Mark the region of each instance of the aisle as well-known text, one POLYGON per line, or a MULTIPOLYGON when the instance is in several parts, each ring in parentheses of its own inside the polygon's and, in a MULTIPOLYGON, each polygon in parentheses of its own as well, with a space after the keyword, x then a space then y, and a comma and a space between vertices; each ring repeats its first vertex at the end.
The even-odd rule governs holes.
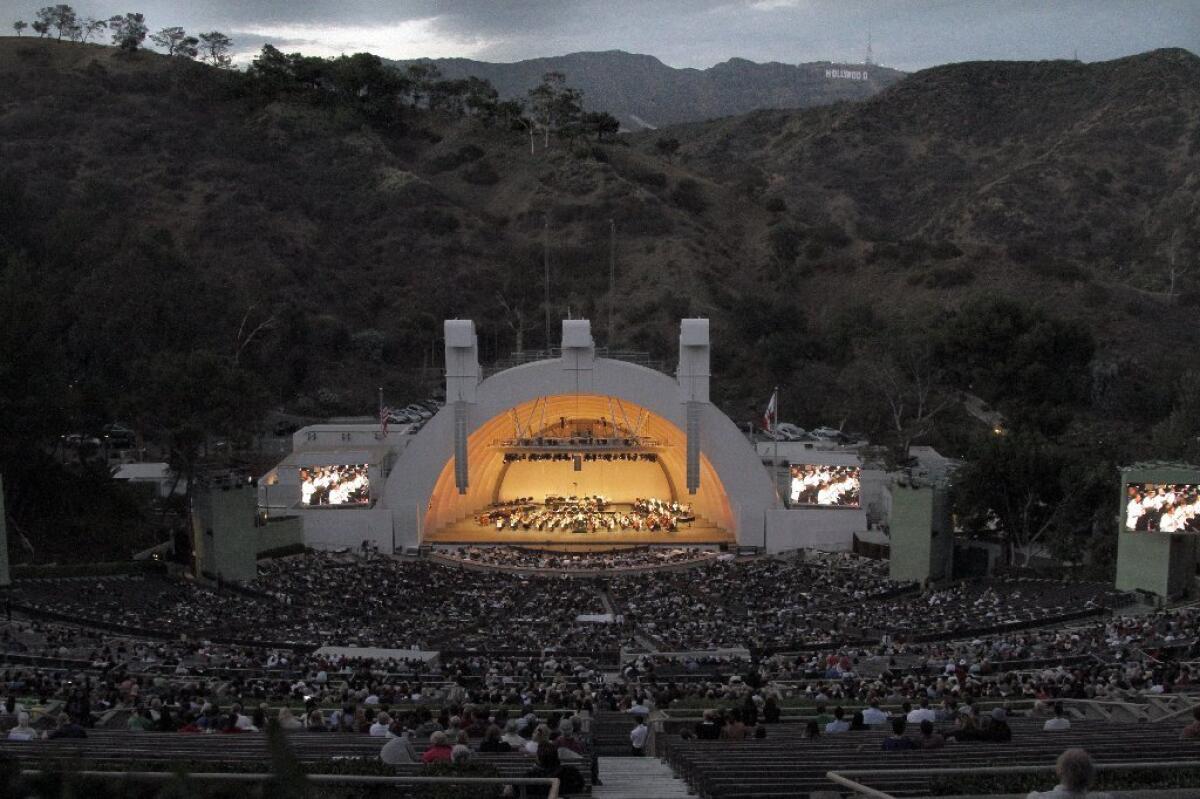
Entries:
POLYGON ((602 756, 600 760, 600 777, 603 784, 593 788, 591 796, 595 799, 683 799, 689 796, 685 782, 675 777, 668 766, 661 760, 651 757, 616 757, 602 756))

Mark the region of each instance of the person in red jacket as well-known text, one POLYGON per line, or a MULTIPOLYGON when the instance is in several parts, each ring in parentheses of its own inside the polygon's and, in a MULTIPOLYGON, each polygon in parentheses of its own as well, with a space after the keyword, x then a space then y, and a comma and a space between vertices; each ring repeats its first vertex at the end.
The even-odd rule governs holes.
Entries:
POLYGON ((450 762, 452 757, 452 747, 448 744, 446 736, 444 732, 439 731, 431 734, 430 738, 430 745, 421 756, 421 762, 425 764, 437 762, 450 762))

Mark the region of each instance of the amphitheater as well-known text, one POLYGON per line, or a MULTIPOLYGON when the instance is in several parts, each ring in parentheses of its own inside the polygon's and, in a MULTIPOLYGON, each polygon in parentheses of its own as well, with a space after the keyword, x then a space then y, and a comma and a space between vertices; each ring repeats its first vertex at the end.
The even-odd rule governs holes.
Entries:
POLYGON ((50 796, 63 779, 94 796, 224 795, 469 797, 589 795, 608 799, 963 796, 1017 797, 1055 785, 1055 761, 1069 748, 1085 749, 1098 770, 1097 785, 1112 796, 1200 796, 1200 607, 1161 603, 1111 585, 1027 576, 905 578, 892 562, 851 553, 851 533, 866 526, 857 466, 835 459, 791 473, 795 480, 828 473, 834 482, 813 485, 811 506, 785 508, 778 480, 734 423, 708 401, 708 326, 683 320, 676 373, 597 354, 586 323, 564 322, 562 349, 484 376, 477 362, 473 326, 447 321, 447 406, 421 428, 357 442, 354 430, 298 433, 298 449, 251 492, 211 488, 208 517, 196 512, 194 568, 186 573, 151 562, 122 574, 17 579, 8 590, 0 648, 6 688, 0 716, 0 796, 50 796), (262 537, 272 529, 290 530, 290 542, 262 537))

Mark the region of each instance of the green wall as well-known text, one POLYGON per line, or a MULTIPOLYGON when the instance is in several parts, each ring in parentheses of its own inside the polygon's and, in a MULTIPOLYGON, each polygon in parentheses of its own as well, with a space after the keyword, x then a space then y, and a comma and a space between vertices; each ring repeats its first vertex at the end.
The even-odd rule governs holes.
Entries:
POLYGON ((927 579, 936 582, 950 577, 953 548, 952 530, 949 526, 945 491, 929 487, 913 487, 894 484, 890 487, 892 502, 889 524, 890 552, 889 575, 892 580, 924 583, 927 579))
POLYGON ((1123 470, 1120 491, 1119 516, 1117 520, 1118 542, 1116 586, 1119 590, 1135 590, 1146 591, 1164 598, 1175 598, 1189 592, 1194 582, 1197 554, 1197 536, 1192 534, 1146 533, 1129 533, 1124 530, 1126 486, 1131 483, 1200 483, 1200 470, 1187 466, 1166 465, 1162 466, 1136 466, 1123 470))

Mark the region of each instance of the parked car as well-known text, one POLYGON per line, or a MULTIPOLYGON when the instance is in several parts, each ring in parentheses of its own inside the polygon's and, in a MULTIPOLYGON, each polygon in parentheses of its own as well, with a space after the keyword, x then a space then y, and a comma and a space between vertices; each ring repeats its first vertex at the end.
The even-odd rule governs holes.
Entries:
POLYGON ((811 431, 811 435, 818 439, 831 441, 835 441, 841 439, 843 435, 840 430, 827 427, 819 427, 811 431))
POLYGON ((425 419, 431 418, 433 414, 430 410, 416 403, 411 403, 402 410, 416 415, 420 418, 425 419))
POLYGON ((779 440, 792 441, 798 441, 803 440, 807 437, 804 429, 789 423, 780 423, 776 425, 776 430, 782 438, 779 440))

